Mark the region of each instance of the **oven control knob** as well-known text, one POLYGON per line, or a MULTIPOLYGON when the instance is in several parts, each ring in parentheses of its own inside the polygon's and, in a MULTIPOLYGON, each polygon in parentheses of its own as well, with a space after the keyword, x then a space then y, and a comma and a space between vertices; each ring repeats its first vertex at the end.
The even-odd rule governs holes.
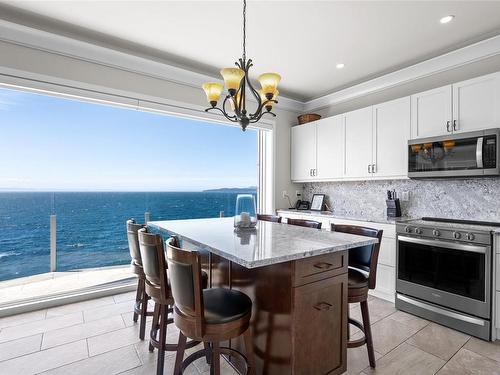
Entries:
POLYGON ((405 230, 406 233, 411 233, 411 227, 407 226, 406 226, 404 230, 405 230))
POLYGON ((470 241, 474 240, 475 238, 474 234, 471 233, 467 233, 466 235, 466 239, 470 241))
POLYGON ((435 229, 434 229, 432 233, 433 233, 433 235, 437 237, 441 235, 440 234, 439 230, 435 229))
POLYGON ((422 229, 420 228, 416 228, 415 231, 415 233, 421 235, 422 233, 422 229))
POLYGON ((456 239, 460 239, 461 237, 461 233, 457 232, 453 232, 453 237, 456 239))

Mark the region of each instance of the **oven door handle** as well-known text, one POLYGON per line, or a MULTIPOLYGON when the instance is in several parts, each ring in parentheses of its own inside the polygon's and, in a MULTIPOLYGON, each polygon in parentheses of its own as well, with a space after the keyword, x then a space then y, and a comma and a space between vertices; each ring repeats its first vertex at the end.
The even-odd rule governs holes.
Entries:
POLYGON ((471 252, 478 253, 486 254, 488 247, 486 246, 477 246, 459 243, 437 240, 430 240, 410 237, 404 236, 398 236, 398 241, 427 245, 437 247, 447 248, 452 249, 471 252))

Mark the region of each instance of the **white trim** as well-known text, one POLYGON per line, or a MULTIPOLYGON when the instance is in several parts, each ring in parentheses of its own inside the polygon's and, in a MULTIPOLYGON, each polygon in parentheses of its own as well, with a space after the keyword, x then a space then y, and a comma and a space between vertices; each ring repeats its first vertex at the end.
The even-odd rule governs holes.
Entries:
MULTIPOLYGON (((191 87, 199 88, 202 83, 219 78, 175 66, 167 61, 154 60, 150 57, 137 55, 97 45, 65 36, 55 34, 4 20, 0 20, 0 41, 32 48, 124 70, 191 87)), ((279 103, 280 108, 299 112, 310 112, 410 82, 500 54, 500 35, 498 35, 419 63, 324 96, 304 102, 280 96, 279 103)), ((17 74, 11 70, 0 67, 0 73, 26 77, 26 74, 17 74)))
POLYGON ((455 68, 500 54, 500 35, 493 37, 450 52, 422 62, 350 87, 306 102, 304 106, 304 111, 308 112, 320 109, 370 94, 413 81, 441 72, 455 68))
MULTIPOLYGON (((153 60, 152 58, 144 57, 120 51, 64 36, 51 33, 37 29, 3 20, 0 20, 0 41, 24 46, 102 65, 120 69, 175 83, 200 89, 200 95, 204 95, 200 86, 207 81, 220 80, 220 78, 196 72, 175 66, 167 61, 153 60)), ((279 100, 280 108, 296 111, 300 111, 303 106, 302 102, 281 96, 279 100)))

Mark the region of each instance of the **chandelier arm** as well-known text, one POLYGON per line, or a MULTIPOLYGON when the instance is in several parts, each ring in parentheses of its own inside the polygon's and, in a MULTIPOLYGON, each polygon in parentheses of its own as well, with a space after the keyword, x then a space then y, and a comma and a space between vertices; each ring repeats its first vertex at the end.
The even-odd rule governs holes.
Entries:
POLYGON ((248 75, 245 76, 249 87, 250 88, 253 95, 256 99, 258 104, 258 108, 256 112, 253 114, 255 114, 259 113, 262 107, 262 102, 260 94, 255 90, 251 83, 249 77, 248 79, 248 75))
MULTIPOLYGON (((261 104, 258 108, 253 117, 255 117, 255 115, 260 115, 264 107, 270 103, 270 102, 277 103, 279 103, 276 100, 272 99, 271 100, 267 100, 261 103, 261 104)), ((267 112, 262 112, 265 113, 272 113, 269 111, 265 111, 267 112)), ((260 116, 259 117, 260 119, 260 116)))
POLYGON ((224 100, 222 106, 222 110, 226 118, 231 119, 235 119, 235 121, 237 121, 239 116, 239 111, 236 105, 236 99, 232 97, 229 95, 227 95, 224 100), (231 99, 235 105, 235 115, 231 116, 229 116, 228 112, 226 109, 226 103, 228 99, 231 99))
POLYGON ((239 120, 234 116, 230 116, 224 111, 221 108, 217 107, 212 107, 205 109, 206 112, 215 111, 219 111, 224 117, 232 122, 236 122, 239 120))

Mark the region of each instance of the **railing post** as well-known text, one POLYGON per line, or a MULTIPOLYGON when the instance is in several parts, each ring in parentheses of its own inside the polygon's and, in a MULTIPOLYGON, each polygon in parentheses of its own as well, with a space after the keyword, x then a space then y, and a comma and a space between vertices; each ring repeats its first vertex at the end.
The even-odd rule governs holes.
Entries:
POLYGON ((224 211, 220 211, 219 214, 219 216, 220 218, 224 218, 224 211))
POLYGON ((57 224, 56 215, 50 215, 50 272, 55 272, 57 268, 57 247, 56 245, 57 241, 56 234, 57 224))
POLYGON ((151 220, 150 212, 145 212, 144 215, 145 223, 149 222, 150 220, 151 222, 150 218, 151 220))

